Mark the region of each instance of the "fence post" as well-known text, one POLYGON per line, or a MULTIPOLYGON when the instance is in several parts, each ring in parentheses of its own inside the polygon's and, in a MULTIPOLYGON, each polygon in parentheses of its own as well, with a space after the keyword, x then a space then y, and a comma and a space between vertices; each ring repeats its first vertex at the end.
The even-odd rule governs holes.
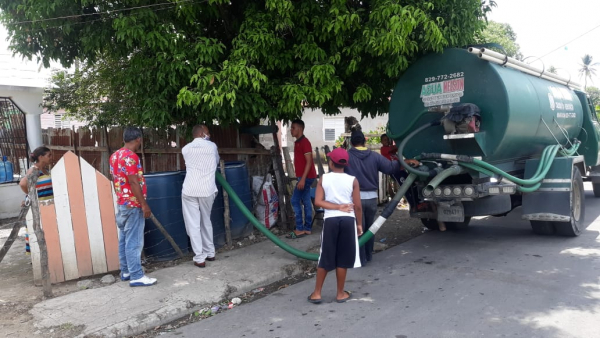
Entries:
POLYGON ((36 185, 39 175, 39 170, 34 170, 27 176, 29 196, 31 203, 31 207, 33 219, 33 227, 37 240, 40 252, 40 258, 42 279, 43 295, 48 298, 53 297, 48 261, 48 253, 43 229, 41 228, 40 211, 36 185))

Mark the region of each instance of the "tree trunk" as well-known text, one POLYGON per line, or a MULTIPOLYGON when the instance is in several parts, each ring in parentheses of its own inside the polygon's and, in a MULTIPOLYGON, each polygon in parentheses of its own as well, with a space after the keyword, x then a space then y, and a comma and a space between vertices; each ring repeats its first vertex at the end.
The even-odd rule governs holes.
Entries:
POLYGON ((53 296, 48 263, 48 253, 43 229, 41 227, 39 202, 37 194, 36 185, 39 175, 39 170, 32 170, 32 173, 27 176, 29 196, 30 196, 32 214, 33 218, 33 227, 37 240, 40 252, 40 258, 42 278, 43 295, 47 298, 49 298, 53 296))

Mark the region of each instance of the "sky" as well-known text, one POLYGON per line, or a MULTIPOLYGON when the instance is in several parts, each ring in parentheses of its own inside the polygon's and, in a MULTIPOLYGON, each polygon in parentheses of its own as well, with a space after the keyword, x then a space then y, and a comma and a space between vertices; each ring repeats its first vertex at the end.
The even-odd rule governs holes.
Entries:
MULTIPOLYGON (((600 0, 496 0, 497 6, 487 18, 497 22, 510 24, 517 35, 517 41, 524 56, 533 56, 527 62, 532 61, 540 57, 547 68, 552 65, 559 69, 558 74, 567 78, 571 74, 571 78, 583 85, 584 81, 578 72, 582 58, 585 54, 589 54, 594 58, 594 62, 600 62, 600 0), (588 33, 578 38, 577 37, 589 31, 588 33)), ((592 84, 588 79, 588 85, 600 87, 600 63, 597 67, 597 76, 592 79, 592 84)), ((542 64, 538 61, 531 65, 542 69, 542 64)))

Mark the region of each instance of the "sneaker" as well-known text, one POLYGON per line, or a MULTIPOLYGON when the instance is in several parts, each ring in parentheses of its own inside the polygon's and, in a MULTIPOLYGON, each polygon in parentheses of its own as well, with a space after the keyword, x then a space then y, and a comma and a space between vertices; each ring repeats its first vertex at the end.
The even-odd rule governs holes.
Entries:
POLYGON ((128 273, 123 273, 120 275, 121 281, 129 281, 130 279, 130 274, 128 273))
POLYGON ((145 274, 142 278, 135 280, 131 280, 129 284, 131 286, 129 287, 147 286, 151 286, 157 283, 157 279, 148 277, 145 274))

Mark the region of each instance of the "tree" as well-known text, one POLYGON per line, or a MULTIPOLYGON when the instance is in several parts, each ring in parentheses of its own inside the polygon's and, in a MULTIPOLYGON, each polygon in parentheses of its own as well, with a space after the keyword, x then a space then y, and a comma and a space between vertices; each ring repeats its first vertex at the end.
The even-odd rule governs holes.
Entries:
POLYGON ((593 106, 597 111, 600 110, 596 107, 600 106, 600 90, 596 87, 591 86, 586 89, 587 93, 593 106))
POLYGON ((588 77, 591 81, 593 76, 596 76, 596 70, 595 66, 599 65, 600 63, 596 62, 597 63, 593 63, 593 58, 590 54, 586 54, 582 57, 582 61, 580 64, 581 68, 579 69, 580 77, 584 77, 584 89, 587 88, 587 83, 588 77))
POLYGON ((56 74, 55 89, 48 96, 50 107, 68 106, 70 111, 103 124, 127 122, 155 127, 184 122, 217 121, 224 123, 251 121, 266 117, 287 120, 300 116, 304 106, 319 108, 330 114, 339 113, 339 107, 355 107, 365 116, 387 113, 390 93, 400 75, 414 60, 425 53, 440 52, 446 47, 463 46, 473 42, 473 37, 485 26, 485 15, 495 3, 477 0, 374 0, 370 1, 348 0, 255 0, 241 1, 219 0, 126 0, 117 2, 104 0, 84 0, 76 2, 65 0, 0 0, 1 21, 7 26, 13 51, 29 58, 37 58, 47 66, 51 60, 58 60, 67 68, 77 60, 84 62, 80 72, 56 74))
MULTIPOLYGON (((493 21, 488 21, 485 27, 476 38, 476 42, 480 44, 487 43, 495 43, 501 45, 508 56, 518 59, 522 59, 522 55, 520 51, 520 47, 518 43, 516 43, 517 35, 509 24, 505 23, 500 23, 493 21)), ((491 49, 495 49, 499 52, 504 52, 493 47, 491 49)))

